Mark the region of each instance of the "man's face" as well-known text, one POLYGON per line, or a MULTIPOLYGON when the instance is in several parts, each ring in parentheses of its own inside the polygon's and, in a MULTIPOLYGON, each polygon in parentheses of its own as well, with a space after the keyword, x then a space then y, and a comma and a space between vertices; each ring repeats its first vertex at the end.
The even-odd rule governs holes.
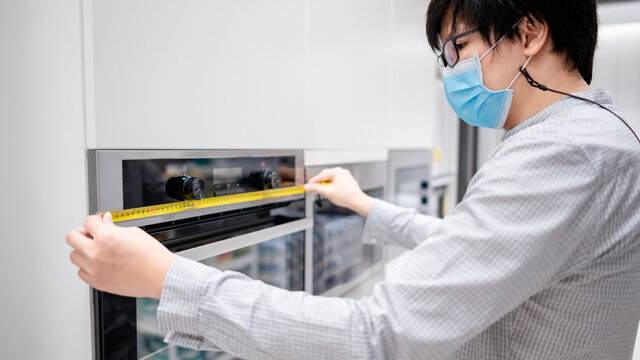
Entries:
MULTIPOLYGON (((505 38, 491 51, 482 59, 481 64, 484 85, 488 88, 495 91, 505 89, 511 82, 518 73, 520 68, 526 59, 523 54, 519 41, 512 42, 505 38)), ((478 32, 477 32, 458 38, 456 44, 459 56, 459 62, 473 57, 476 52, 480 58, 497 40, 492 35, 491 44, 487 43, 478 32)), ((449 11, 445 17, 440 32, 441 43, 445 42, 452 37, 463 33, 473 29, 473 28, 459 22, 452 32, 451 27, 451 15, 449 11)))

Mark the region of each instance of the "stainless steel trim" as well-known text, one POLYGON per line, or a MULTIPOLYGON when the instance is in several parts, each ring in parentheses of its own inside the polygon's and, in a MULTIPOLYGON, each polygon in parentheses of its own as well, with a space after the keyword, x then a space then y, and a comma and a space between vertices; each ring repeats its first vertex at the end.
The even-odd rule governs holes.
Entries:
POLYGON ((299 220, 246 234, 194 248, 178 252, 177 254, 184 257, 197 261, 205 259, 248 246, 273 239, 278 237, 312 228, 313 224, 313 219, 309 218, 305 218, 299 220))
MULTIPOLYGON (((304 290, 312 295, 313 291, 313 242, 314 236, 313 227, 308 228, 305 233, 304 269, 304 290)), ((305 211, 305 216, 310 219, 313 219, 313 200, 316 195, 309 193, 306 194, 305 211)))
POLYGON ((92 359, 96 359, 96 354, 97 350, 96 346, 98 345, 96 342, 96 321, 94 318, 95 311, 96 311, 94 303, 94 294, 93 287, 89 287, 90 310, 91 337, 91 345, 92 359))
POLYGON ((98 195, 99 184, 98 180, 99 178, 97 172, 97 156, 95 151, 89 150, 87 154, 88 186, 89 211, 90 215, 96 213, 99 206, 98 195))
POLYGON ((122 226, 142 226, 187 218, 216 213, 252 207, 279 202, 285 202, 304 198, 305 194, 297 194, 295 195, 284 196, 276 199, 265 199, 242 203, 218 206, 210 208, 199 209, 157 216, 146 218, 118 222, 117 225, 122 226))
POLYGON ((295 185, 304 185, 304 173, 303 166, 304 162, 302 150, 89 150, 90 167, 94 161, 95 169, 90 168, 90 176, 96 176, 95 189, 91 188, 90 201, 90 208, 92 213, 99 211, 118 210, 123 208, 122 179, 122 161, 127 160, 201 158, 259 157, 274 156, 295 156, 295 164, 296 170, 295 185))

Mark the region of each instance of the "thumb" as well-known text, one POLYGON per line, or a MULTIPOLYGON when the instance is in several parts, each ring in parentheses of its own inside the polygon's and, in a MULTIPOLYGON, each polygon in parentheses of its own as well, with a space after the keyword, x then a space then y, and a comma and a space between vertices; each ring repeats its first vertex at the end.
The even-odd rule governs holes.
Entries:
POLYGON ((330 186, 318 183, 308 183, 304 185, 306 191, 309 192, 319 194, 319 195, 327 197, 329 189, 330 186))
POLYGON ((108 212, 104 214, 102 218, 105 223, 108 224, 113 224, 113 217, 111 213, 109 212, 108 212))

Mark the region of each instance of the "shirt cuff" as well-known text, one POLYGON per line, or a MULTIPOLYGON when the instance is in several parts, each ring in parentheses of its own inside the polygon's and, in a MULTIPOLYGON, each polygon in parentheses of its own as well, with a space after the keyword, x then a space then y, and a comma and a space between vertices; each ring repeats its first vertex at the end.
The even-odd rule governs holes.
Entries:
POLYGON ((363 232, 363 243, 378 245, 391 244, 395 243, 393 234, 390 233, 389 229, 389 225, 397 212, 397 206, 381 200, 375 198, 366 220, 363 232))
POLYGON ((159 331, 167 334, 164 341, 173 344, 194 349, 212 348, 200 335, 199 312, 206 291, 207 279, 221 272, 216 269, 179 256, 173 263, 165 276, 162 293, 157 312, 157 321, 159 331))

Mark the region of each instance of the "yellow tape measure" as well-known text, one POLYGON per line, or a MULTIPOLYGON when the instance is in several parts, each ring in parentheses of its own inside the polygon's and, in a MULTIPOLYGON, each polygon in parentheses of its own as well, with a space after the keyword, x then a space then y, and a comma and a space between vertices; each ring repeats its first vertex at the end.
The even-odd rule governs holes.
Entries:
MULTIPOLYGON (((218 206, 241 203, 305 193, 304 186, 293 186, 282 188, 229 195, 207 198, 200 200, 193 200, 170 203, 120 210, 109 211, 113 217, 114 223, 118 222, 174 213, 190 210, 209 208, 218 206)), ((330 183, 321 183, 325 185, 330 183)), ((102 215, 107 213, 103 211, 102 215)))

